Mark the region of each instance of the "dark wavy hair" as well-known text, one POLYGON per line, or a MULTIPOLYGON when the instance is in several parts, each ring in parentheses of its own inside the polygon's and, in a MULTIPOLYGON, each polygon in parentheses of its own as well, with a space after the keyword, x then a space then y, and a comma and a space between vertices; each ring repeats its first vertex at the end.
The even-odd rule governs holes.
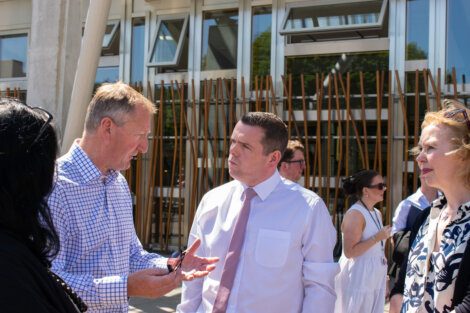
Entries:
POLYGON ((359 200, 362 196, 362 189, 371 185, 373 178, 380 175, 379 173, 373 170, 362 170, 348 177, 342 178, 342 186, 344 193, 348 196, 354 196, 359 200))
POLYGON ((0 98, 0 229, 10 234, 27 245, 45 266, 49 267, 51 258, 55 257, 59 250, 59 238, 54 228, 46 198, 52 189, 54 176, 55 162, 58 150, 57 137, 54 129, 50 123, 46 124, 48 117, 45 112, 27 106, 18 100, 9 98, 0 98), (45 127, 41 134, 40 129, 45 127))
POLYGON ((241 117, 241 122, 246 125, 261 127, 264 131, 264 136, 262 142, 263 148, 265 155, 266 155, 277 150, 283 155, 286 149, 288 141, 288 136, 287 127, 285 123, 276 115, 272 113, 260 112, 249 112, 241 117))

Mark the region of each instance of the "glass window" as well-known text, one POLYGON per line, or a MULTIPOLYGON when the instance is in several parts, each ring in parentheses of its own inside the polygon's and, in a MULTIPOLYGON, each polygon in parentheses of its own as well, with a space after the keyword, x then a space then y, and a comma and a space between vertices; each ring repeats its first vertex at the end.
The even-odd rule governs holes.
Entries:
MULTIPOLYGON (((293 82, 293 94, 297 96, 301 95, 301 87, 300 74, 304 73, 304 80, 306 88, 315 88, 316 73, 323 74, 324 79, 323 84, 327 84, 327 75, 330 73, 342 73, 344 81, 347 72, 350 72, 351 87, 350 94, 360 94, 360 85, 359 72, 363 72, 364 92, 368 94, 376 93, 376 71, 388 71, 389 65, 389 51, 378 51, 376 52, 350 53, 337 54, 319 55, 300 57, 290 57, 286 58, 286 74, 292 74, 293 82)), ((351 103, 352 107, 360 107, 360 98, 356 103, 351 103)), ((300 103, 298 108, 301 108, 300 103)))
POLYGON ((0 36, 0 78, 5 78, 26 77, 27 69, 27 34, 23 34, 19 35, 14 35, 0 36))
POLYGON ((120 35, 120 21, 108 21, 103 38, 102 45, 102 50, 101 55, 104 56, 119 55, 120 35))
POLYGON ((117 66, 112 66, 108 67, 98 67, 97 70, 95 80, 95 89, 100 85, 103 83, 110 83, 115 82, 119 80, 119 67, 117 66))
POLYGON ((428 58, 429 26, 429 0, 407 0, 407 18, 406 41, 406 60, 425 60, 428 58))
POLYGON ((116 35, 117 30, 119 25, 119 21, 108 21, 108 23, 106 27, 104 37, 103 35, 102 47, 105 48, 109 48, 110 45, 116 35))
POLYGON ((220 11, 204 12, 203 27, 202 53, 201 68, 203 70, 237 69, 237 48, 238 26, 238 10, 231 10, 229 11, 220 11))
POLYGON ((448 1, 447 16, 447 33, 446 56, 446 69, 447 83, 451 82, 452 72, 452 68, 455 67, 456 71, 456 83, 466 83, 466 75, 470 73, 470 63, 468 57, 468 51, 470 51, 470 42, 468 39, 468 35, 467 30, 470 29, 470 21, 468 17, 470 16, 470 1, 466 0, 454 0, 448 1))
POLYGON ((177 65, 180 55, 183 42, 186 37, 185 34, 187 30, 188 15, 181 17, 161 18, 158 22, 156 35, 152 46, 153 48, 151 54, 150 53, 149 65, 159 66, 170 65, 177 65))
POLYGON ((251 77, 252 82, 256 76, 265 76, 270 74, 271 36, 271 22, 272 18, 271 11, 271 7, 253 7, 252 26, 252 44, 251 77))
POLYGON ((133 18, 132 25, 132 35, 131 58, 131 76, 130 80, 131 84, 135 84, 143 81, 144 59, 144 46, 145 24, 145 18, 143 17, 133 18))
MULTIPOLYGON (((386 17, 385 13, 388 0, 377 0, 375 1, 365 1, 349 3, 338 3, 334 4, 294 7, 289 8, 282 25, 281 34, 292 35, 308 34, 309 41, 304 37, 300 37, 302 42, 354 37, 361 38, 385 36, 384 27, 386 17)), ((294 43, 299 42, 299 38, 293 37, 291 41, 294 43)))

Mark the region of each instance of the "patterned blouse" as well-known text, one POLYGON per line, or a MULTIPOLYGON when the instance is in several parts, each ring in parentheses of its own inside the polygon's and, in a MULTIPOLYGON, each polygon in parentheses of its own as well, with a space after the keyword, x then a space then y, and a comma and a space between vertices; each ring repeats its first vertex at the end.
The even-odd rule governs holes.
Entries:
POLYGON ((438 223, 441 211, 447 202, 444 196, 433 202, 429 218, 424 222, 412 244, 408 259, 403 302, 401 313, 427 312, 431 313, 448 313, 453 310, 452 303, 453 294, 461 260, 470 237, 470 201, 459 207, 455 219, 448 224, 444 230, 438 252, 432 252, 435 244, 438 223))

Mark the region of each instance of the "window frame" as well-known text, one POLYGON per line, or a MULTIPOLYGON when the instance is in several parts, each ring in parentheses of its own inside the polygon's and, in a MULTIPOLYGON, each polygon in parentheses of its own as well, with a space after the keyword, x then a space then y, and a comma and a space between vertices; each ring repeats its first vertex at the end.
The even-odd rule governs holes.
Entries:
POLYGON ((186 36, 188 31, 189 13, 183 13, 179 14, 175 14, 161 15, 157 16, 157 19, 155 31, 153 38, 149 47, 149 50, 147 62, 147 67, 171 66, 175 66, 179 63, 184 42, 186 36), (184 20, 182 30, 178 42, 174 57, 172 61, 158 62, 151 62, 156 48, 157 38, 162 22, 170 20, 180 20, 182 19, 184 20))
POLYGON ((113 27, 109 35, 105 33, 103 37, 102 47, 102 51, 104 49, 109 49, 110 46, 113 41, 114 37, 115 38, 117 30, 118 29, 120 24, 120 20, 116 20, 112 19, 113 20, 108 20, 106 26, 113 25, 113 27))
MULTIPOLYGON (((19 87, 23 89, 27 89, 26 88, 28 77, 28 70, 25 76, 19 77, 8 77, 0 78, 0 90, 7 89, 5 88, 19 87)), ((19 37, 25 35, 26 37, 26 55, 27 69, 29 69, 29 53, 28 53, 30 46, 29 47, 30 35, 30 31, 27 29, 21 29, 23 30, 1 31, 0 33, 0 37, 15 36, 19 37)))
MULTIPOLYGON (((382 29, 385 16, 385 12, 387 11, 388 0, 382 0, 382 3, 377 23, 364 24, 358 25, 330 26, 326 27, 314 27, 299 29, 286 29, 286 26, 289 20, 289 16, 292 9, 321 6, 328 4, 329 5, 342 4, 351 3, 350 1, 345 1, 337 0, 332 3, 329 1, 322 1, 311 3, 296 3, 287 5, 286 12, 282 21, 281 26, 279 33, 281 35, 290 35, 313 34, 331 34, 340 33, 344 31, 361 30, 367 30, 382 29)), ((371 2, 371 0, 357 0, 352 3, 361 3, 371 2)))

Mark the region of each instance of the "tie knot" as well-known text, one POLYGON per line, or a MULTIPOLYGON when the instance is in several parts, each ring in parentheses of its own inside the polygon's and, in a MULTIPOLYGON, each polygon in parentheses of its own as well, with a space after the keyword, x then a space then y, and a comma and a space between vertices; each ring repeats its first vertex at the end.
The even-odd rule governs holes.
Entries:
POLYGON ((245 201, 249 201, 258 194, 256 192, 253 188, 247 188, 245 191, 245 201))

